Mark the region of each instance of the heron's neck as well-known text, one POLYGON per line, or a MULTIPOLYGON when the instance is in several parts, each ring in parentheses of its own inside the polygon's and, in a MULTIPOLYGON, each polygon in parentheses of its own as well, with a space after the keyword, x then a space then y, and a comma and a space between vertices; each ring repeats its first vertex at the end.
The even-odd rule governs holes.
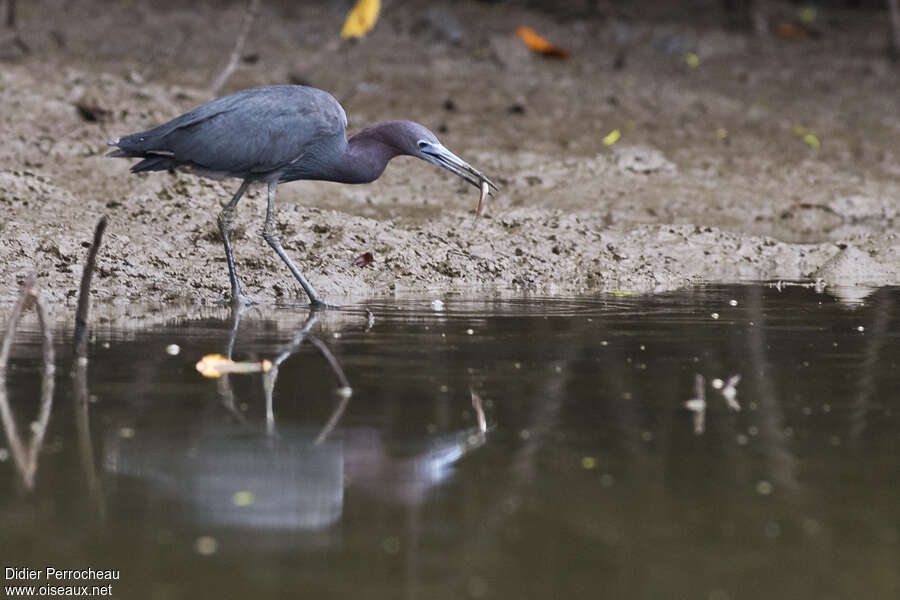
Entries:
POLYGON ((333 180, 343 183, 368 183, 380 177, 390 160, 403 153, 388 142, 389 138, 387 128, 392 124, 381 124, 364 130, 349 139, 345 150, 339 159, 336 170, 338 178, 333 180))

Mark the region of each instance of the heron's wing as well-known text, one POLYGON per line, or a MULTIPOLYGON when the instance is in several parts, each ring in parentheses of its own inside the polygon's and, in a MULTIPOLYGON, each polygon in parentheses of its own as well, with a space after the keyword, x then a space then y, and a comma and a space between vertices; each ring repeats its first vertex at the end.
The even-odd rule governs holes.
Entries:
POLYGON ((342 139, 345 134, 346 117, 339 103, 329 94, 317 89, 298 86, 273 86, 246 90, 215 100, 152 130, 130 137, 143 136, 147 143, 142 151, 149 154, 163 153, 180 163, 190 163, 211 171, 246 176, 280 170, 328 138, 342 139))

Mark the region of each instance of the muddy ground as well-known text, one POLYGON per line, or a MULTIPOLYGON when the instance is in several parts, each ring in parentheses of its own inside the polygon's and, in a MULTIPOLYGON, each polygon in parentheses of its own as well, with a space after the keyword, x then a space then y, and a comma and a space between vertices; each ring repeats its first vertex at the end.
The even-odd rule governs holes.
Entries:
MULTIPOLYGON (((548 14, 509 3, 455 2, 388 2, 374 32, 357 44, 338 40, 347 3, 264 5, 244 51, 245 58, 224 90, 298 81, 330 90, 348 112, 350 134, 374 122, 407 117, 431 127, 448 146, 503 186, 484 219, 472 226, 478 191, 430 165, 408 158, 395 159, 380 180, 365 187, 301 181, 279 187, 277 221, 286 250, 324 296, 337 303, 396 293, 496 292, 531 290, 542 295, 603 291, 654 292, 709 281, 815 278, 829 285, 900 285, 900 66, 887 58, 887 14, 862 11, 817 13, 817 39, 787 39, 726 30, 716 14, 548 14), (549 60, 528 51, 513 34, 518 25, 529 25, 572 53, 569 60, 549 60), (352 261, 370 251, 375 261, 360 269, 352 261), (622 138, 610 147, 602 139, 617 128, 622 138), (689 66, 687 54, 696 54, 700 64, 689 66)), ((20 35, 30 52, 0 36, 0 304, 9 306, 21 280, 34 271, 57 313, 70 314, 93 227, 102 214, 111 219, 92 290, 101 314, 144 303, 218 303, 229 296, 227 270, 214 216, 238 182, 206 180, 187 173, 129 174, 130 161, 104 157, 107 139, 161 123, 209 99, 206 88, 225 64, 245 4, 198 4, 188 9, 164 3, 34 0, 19 6, 20 35)), ((246 293, 261 304, 297 300, 303 293, 259 234, 265 211, 263 189, 255 189, 240 205, 233 245, 246 293)))

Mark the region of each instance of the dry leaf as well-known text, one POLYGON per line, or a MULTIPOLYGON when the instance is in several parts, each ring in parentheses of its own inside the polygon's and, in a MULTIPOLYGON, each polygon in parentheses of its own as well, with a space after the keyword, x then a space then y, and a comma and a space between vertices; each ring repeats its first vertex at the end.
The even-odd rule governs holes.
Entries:
POLYGON ((205 377, 212 378, 217 378, 227 373, 235 373, 239 374, 263 372, 269 371, 272 367, 272 363, 268 360, 264 360, 256 362, 235 362, 219 354, 212 354, 204 356, 196 365, 196 369, 205 377))
POLYGON ((372 252, 365 252, 354 260, 353 264, 358 267, 363 267, 373 262, 374 258, 372 252))
POLYGON ((361 37, 373 28, 379 16, 381 5, 380 0, 359 0, 348 15, 340 34, 342 38, 356 38, 361 37))
POLYGON ((525 26, 519 26, 516 31, 516 35, 533 51, 541 54, 545 56, 560 59, 565 59, 569 57, 569 52, 553 44, 536 33, 532 28, 525 26))

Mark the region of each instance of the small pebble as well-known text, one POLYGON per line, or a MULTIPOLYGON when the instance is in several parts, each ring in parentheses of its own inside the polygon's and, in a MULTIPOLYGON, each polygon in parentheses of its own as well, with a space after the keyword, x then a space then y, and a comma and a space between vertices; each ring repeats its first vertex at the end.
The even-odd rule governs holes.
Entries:
POLYGON ((711 381, 711 386, 715 389, 719 390, 723 388, 724 386, 724 382, 722 379, 716 378, 711 381))
POLYGON ((714 312, 710 315, 713 320, 719 319, 720 315, 718 314, 720 313, 714 312))
POLYGON ((738 305, 738 301, 735 299, 733 299, 729 301, 729 305, 733 307, 737 306, 738 305))
POLYGON ((130 439, 135 436, 135 432, 133 428, 127 427, 120 428, 118 433, 120 438, 126 439, 130 439))
POLYGON ((168 355, 175 356, 180 353, 180 346, 176 344, 171 344, 166 346, 165 350, 168 355))
POLYGON ((471 329, 467 329, 466 332, 468 335, 472 335, 474 334, 474 330, 470 328, 471 329))
POLYGON ((0 448, 0 462, 5 462, 9 457, 9 451, 5 448, 0 448))
POLYGON ((864 332, 865 329, 864 326, 858 326, 857 329, 860 332, 864 332))
POLYGON ((431 306, 432 310, 438 312, 443 310, 444 308, 444 303, 440 299, 436 299, 431 302, 431 306))

